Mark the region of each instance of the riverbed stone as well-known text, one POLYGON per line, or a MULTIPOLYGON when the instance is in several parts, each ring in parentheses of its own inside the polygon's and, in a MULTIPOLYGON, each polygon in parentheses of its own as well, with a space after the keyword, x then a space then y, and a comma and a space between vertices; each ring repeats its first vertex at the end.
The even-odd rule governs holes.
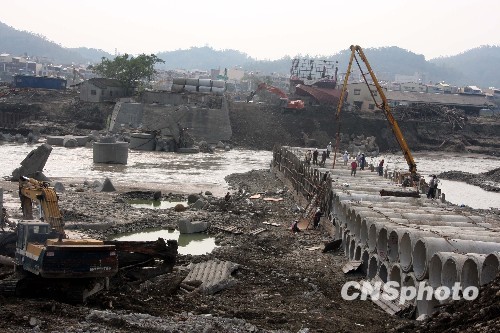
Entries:
POLYGON ((187 219, 180 219, 178 222, 178 227, 181 234, 186 234, 197 233, 205 231, 208 229, 208 222, 202 221, 191 221, 187 219))

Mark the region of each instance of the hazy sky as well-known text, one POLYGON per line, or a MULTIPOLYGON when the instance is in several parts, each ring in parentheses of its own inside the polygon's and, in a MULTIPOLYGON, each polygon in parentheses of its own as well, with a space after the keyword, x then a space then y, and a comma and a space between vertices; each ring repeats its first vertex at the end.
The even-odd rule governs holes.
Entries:
POLYGON ((41 34, 65 47, 86 47, 102 49, 111 53, 147 54, 209 45, 215 49, 236 49, 258 59, 278 59, 286 55, 332 55, 355 43, 365 48, 372 47, 397 46, 419 54, 424 54, 427 59, 455 54, 483 45, 500 45, 500 0, 420 0, 416 1, 396 0, 305 0, 301 1, 259 0, 192 0, 188 1, 152 0, 131 1, 127 0, 25 0, 21 1, 3 1, 0 21, 19 30, 25 30, 41 34))

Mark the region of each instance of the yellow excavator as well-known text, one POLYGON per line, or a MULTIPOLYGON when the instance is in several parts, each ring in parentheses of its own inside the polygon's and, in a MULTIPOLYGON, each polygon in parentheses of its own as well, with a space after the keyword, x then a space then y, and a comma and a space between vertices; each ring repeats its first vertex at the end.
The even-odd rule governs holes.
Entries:
MULTIPOLYGON (((412 155, 396 120, 393 116, 388 102, 383 89, 380 85, 363 51, 361 47, 357 45, 351 45, 350 48, 351 52, 347 70, 344 80, 341 96, 338 105, 336 116, 337 123, 340 124, 339 119, 340 113, 342 109, 344 100, 347 96, 347 88, 349 75, 350 75, 353 62, 355 60, 357 64, 374 102, 377 108, 381 109, 384 113, 389 123, 397 141, 403 153, 409 168, 411 182, 418 181, 420 177, 417 173, 417 167, 412 155), (356 56, 357 54, 364 63, 380 97, 382 101, 381 105, 376 99, 375 95, 370 86, 358 60, 356 56)), ((337 132, 337 143, 335 149, 334 164, 340 135, 337 132)))
POLYGON ((93 239, 68 239, 64 231, 62 217, 58 204, 58 197, 54 189, 49 183, 26 177, 21 177, 19 181, 19 192, 24 220, 17 223, 17 238, 15 258, 17 277, 11 281, 11 288, 19 295, 34 295, 46 293, 56 293, 66 300, 77 302, 83 302, 89 296, 107 287, 109 283, 109 278, 118 272, 118 260, 115 246, 106 244, 102 241, 93 239), (39 206, 40 220, 33 220, 33 201, 39 206))

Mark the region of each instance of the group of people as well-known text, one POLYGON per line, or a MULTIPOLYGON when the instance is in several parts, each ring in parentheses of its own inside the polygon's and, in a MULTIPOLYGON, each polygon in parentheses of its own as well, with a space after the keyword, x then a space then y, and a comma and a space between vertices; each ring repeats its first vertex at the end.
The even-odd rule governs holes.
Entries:
POLYGON ((317 148, 314 148, 316 149, 312 152, 311 153, 311 149, 307 150, 305 153, 304 159, 306 164, 309 165, 311 164, 311 159, 313 165, 318 165, 323 166, 325 165, 328 154, 327 150, 324 150, 321 155, 321 160, 322 161, 318 162, 319 152, 317 148))

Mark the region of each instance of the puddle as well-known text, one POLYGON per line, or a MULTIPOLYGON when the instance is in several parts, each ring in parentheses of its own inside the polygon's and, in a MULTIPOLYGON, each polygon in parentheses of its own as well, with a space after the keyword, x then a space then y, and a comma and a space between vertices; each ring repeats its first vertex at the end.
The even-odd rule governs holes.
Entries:
POLYGON ((182 234, 177 230, 166 230, 163 229, 159 230, 152 230, 136 233, 124 234, 118 235, 112 238, 113 240, 132 241, 155 241, 159 238, 163 238, 165 240, 178 240, 178 253, 184 255, 203 255, 212 252, 217 246, 215 243, 215 238, 203 233, 189 234, 182 234))
POLYGON ((186 201, 171 201, 163 200, 165 201, 157 200, 135 199, 128 199, 130 200, 126 200, 126 202, 135 208, 159 209, 163 209, 174 208, 176 205, 181 204, 186 207, 188 207, 188 202, 186 201))

